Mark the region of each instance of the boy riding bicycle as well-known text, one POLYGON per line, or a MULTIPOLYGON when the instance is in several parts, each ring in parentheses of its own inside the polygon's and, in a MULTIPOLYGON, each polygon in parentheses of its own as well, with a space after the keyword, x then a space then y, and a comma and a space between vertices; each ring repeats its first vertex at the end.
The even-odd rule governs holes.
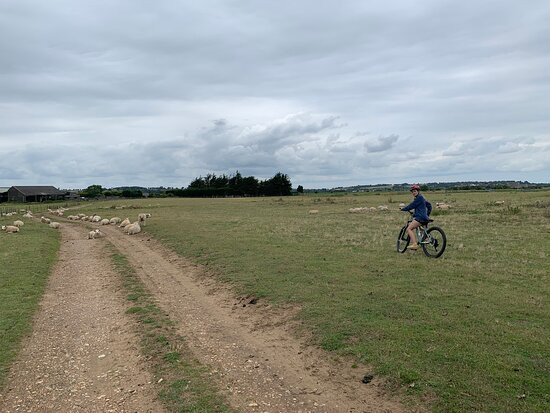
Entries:
POLYGON ((407 227, 407 232, 410 238, 411 242, 407 249, 415 250, 419 249, 416 237, 415 229, 429 222, 429 216, 433 207, 420 193, 420 185, 416 184, 412 184, 410 190, 415 199, 410 204, 402 208, 401 211, 409 211, 414 209, 413 219, 407 227))

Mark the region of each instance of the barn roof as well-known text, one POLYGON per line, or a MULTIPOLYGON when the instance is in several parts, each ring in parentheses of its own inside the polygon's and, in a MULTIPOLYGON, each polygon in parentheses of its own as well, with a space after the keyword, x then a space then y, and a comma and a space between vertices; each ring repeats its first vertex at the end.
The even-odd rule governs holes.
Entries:
POLYGON ((65 193, 52 186, 13 186, 9 189, 14 188, 19 192, 26 196, 39 195, 64 195, 65 193))

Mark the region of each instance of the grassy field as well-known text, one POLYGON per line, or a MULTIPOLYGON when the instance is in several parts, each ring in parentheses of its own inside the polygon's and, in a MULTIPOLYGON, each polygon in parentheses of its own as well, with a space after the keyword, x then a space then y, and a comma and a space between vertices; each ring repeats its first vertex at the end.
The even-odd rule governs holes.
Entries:
POLYGON ((410 194, 383 194, 232 199, 172 199, 110 202, 92 206, 102 216, 136 217, 138 212, 149 211, 154 215, 145 228, 179 253, 207 266, 241 293, 253 294, 274 303, 300 305, 302 322, 314 335, 319 346, 371 366, 397 388, 402 389, 407 402, 423 404, 438 412, 484 411, 489 412, 550 412, 550 192, 441 192, 424 194, 432 203, 444 201, 454 206, 450 211, 433 212, 436 223, 445 229, 448 239, 447 250, 441 259, 429 259, 420 252, 399 254, 395 251, 395 239, 408 214, 397 211, 398 202, 410 202, 410 194), (348 213, 350 207, 382 205, 389 205, 390 212, 348 213), (133 204, 137 208, 121 211, 102 208, 133 204), (319 209, 319 214, 308 214, 309 209, 319 209))
MULTIPOLYGON (((26 223, 19 234, 7 234, 0 231, 0 380, 0 388, 4 384, 8 369, 15 356, 21 340, 30 331, 32 316, 42 295, 47 278, 56 258, 59 245, 59 233, 46 225, 37 223, 27 219, 22 219, 26 223)), ((15 219, 21 219, 21 215, 8 218, 0 217, 0 225, 11 225, 15 219)))

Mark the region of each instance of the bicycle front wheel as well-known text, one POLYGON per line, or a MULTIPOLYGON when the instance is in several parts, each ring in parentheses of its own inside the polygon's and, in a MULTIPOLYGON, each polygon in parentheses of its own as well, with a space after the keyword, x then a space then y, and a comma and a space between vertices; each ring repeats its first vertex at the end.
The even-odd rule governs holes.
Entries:
POLYGON ((408 244, 409 246, 410 239, 409 235, 407 233, 407 225, 406 225, 401 228, 399 235, 397 239, 397 251, 400 253, 404 253, 407 249, 408 244))
POLYGON ((427 236, 425 240, 421 245, 426 256, 433 258, 437 258, 441 256, 445 250, 446 246, 446 236, 444 232, 441 228, 437 227, 432 227, 426 230, 427 236))

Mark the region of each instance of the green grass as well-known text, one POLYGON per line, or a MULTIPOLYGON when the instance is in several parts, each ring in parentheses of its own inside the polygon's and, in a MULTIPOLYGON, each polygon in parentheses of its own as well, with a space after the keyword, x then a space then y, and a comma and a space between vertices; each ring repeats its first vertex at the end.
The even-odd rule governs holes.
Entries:
POLYGON ((139 324, 138 333, 141 338, 141 350, 150 361, 156 381, 163 380, 158 383, 159 393, 159 398, 169 412, 190 413, 202 412, 206 413, 233 412, 217 391, 207 368, 199 363, 192 355, 182 337, 178 335, 169 317, 156 306, 153 298, 140 281, 125 257, 112 247, 109 251, 116 269, 122 278, 124 286, 127 292, 127 299, 133 305, 127 309, 127 313, 133 315, 139 324))
MULTIPOLYGON (((212 199, 172 199, 131 201, 137 209, 113 212, 121 217, 145 211, 154 214, 145 229, 182 255, 206 266, 242 294, 253 294, 276 304, 297 304, 301 309, 300 318, 321 347, 369 364, 393 386, 404 389, 407 403, 426 404, 436 412, 484 411, 489 412, 550 412, 550 215, 548 211, 550 191, 496 192, 441 192, 424 194, 432 202, 447 202, 453 206, 452 210, 434 213, 435 223, 445 229, 448 239, 447 250, 441 259, 429 259, 420 252, 401 254, 395 253, 395 237, 408 215, 397 211, 353 214, 347 212, 350 207, 387 205, 397 210, 397 203, 411 201, 410 194, 362 194, 331 196, 320 195, 283 198, 212 199), (320 214, 308 215, 309 209, 318 209, 320 214)), ((101 213, 101 204, 94 204, 95 211, 101 213)), ((129 202, 105 203, 106 207, 129 202)))
MULTIPOLYGON (((41 298, 48 277, 55 262, 59 245, 59 232, 54 230, 43 224, 36 223, 28 219, 23 219, 25 224, 19 233, 13 234, 0 233, 0 388, 4 385, 8 370, 18 351, 22 338, 31 331, 32 317, 41 298)), ((0 225, 11 225, 15 219, 21 220, 21 214, 10 218, 4 217, 0 218, 0 225)))

